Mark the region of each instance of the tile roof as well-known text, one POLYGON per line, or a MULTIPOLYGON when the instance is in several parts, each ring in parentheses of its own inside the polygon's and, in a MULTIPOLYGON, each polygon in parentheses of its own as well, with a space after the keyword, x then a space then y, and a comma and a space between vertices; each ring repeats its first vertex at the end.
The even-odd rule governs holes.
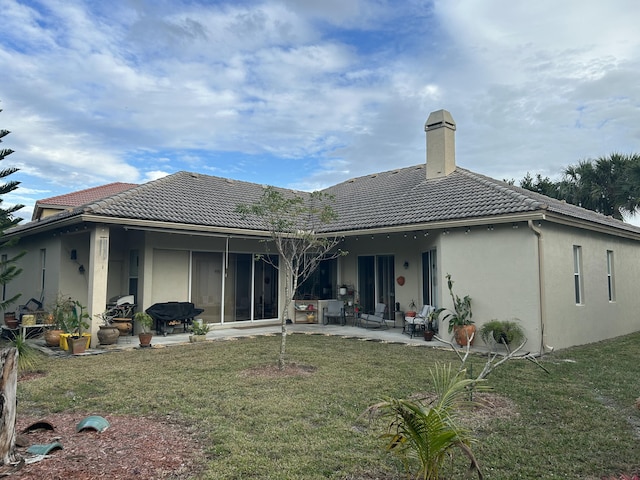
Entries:
POLYGON ((114 182, 109 184, 61 195, 38 200, 35 205, 41 205, 65 207, 74 207, 83 205, 121 192, 138 185, 131 183, 114 182))
MULTIPOLYGON (((458 167, 454 172, 445 177, 426 180, 425 164, 350 179, 324 190, 335 197, 334 207, 339 218, 322 230, 341 232, 357 230, 407 226, 437 222, 473 219, 537 212, 546 212, 571 219, 585 221, 640 235, 640 228, 591 211, 526 190, 458 167)), ((152 221, 200 226, 262 230, 262 224, 255 218, 244 218, 235 211, 238 204, 253 204, 261 198, 265 186, 252 183, 182 171, 129 189, 42 220, 39 224, 83 213, 116 218, 152 221)), ((278 188, 283 193, 305 195, 309 193, 278 188)), ((13 229, 18 230, 28 229, 29 223, 13 229)))
POLYGON ((640 228, 574 205, 538 194, 470 171, 459 167, 448 176, 426 180, 426 164, 416 166, 388 171, 349 180, 324 190, 335 196, 338 219, 331 228, 338 231, 398 226, 457 220, 474 219, 511 214, 517 214, 543 211, 640 234, 640 228))

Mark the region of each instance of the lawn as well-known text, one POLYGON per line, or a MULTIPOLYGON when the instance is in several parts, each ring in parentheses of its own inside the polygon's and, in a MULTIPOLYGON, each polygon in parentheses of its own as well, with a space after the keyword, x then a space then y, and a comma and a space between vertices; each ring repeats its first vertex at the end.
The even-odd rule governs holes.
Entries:
MULTIPOLYGON (((405 479, 401 463, 383 451, 379 437, 385 427, 379 420, 371 424, 360 417, 368 406, 386 396, 404 396, 429 390, 429 367, 436 362, 459 362, 453 353, 435 349, 319 335, 294 334, 288 338, 288 361, 314 369, 304 375, 274 377, 256 374, 256 368, 276 363, 279 341, 278 335, 154 349, 129 351, 85 357, 53 358, 43 368, 47 375, 18 383, 18 414, 44 416, 48 413, 76 411, 103 415, 120 414, 166 416, 198 430, 206 453, 207 470, 198 478, 217 479, 267 478, 272 479, 405 479)), ((493 418, 489 412, 475 430, 479 441, 474 449, 486 479, 598 478, 640 471, 640 413, 633 404, 640 393, 640 333, 548 355, 542 361, 549 374, 526 360, 513 361, 497 369, 488 379, 496 394, 511 400, 509 415, 493 418)), ((464 462, 448 464, 447 478, 461 478, 464 462)), ((473 370, 479 371, 485 357, 473 357, 473 370)))

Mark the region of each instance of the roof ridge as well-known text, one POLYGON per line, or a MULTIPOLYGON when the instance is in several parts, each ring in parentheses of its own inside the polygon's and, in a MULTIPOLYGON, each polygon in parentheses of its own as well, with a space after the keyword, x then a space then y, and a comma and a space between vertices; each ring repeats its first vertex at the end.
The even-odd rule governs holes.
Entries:
POLYGON ((341 182, 337 184, 331 185, 321 190, 323 191, 333 189, 341 185, 357 182, 358 180, 368 178, 373 178, 381 176, 395 174, 404 171, 422 169, 426 169, 426 164, 422 163, 421 164, 411 165, 413 166, 400 167, 380 172, 374 172, 350 178, 341 182))

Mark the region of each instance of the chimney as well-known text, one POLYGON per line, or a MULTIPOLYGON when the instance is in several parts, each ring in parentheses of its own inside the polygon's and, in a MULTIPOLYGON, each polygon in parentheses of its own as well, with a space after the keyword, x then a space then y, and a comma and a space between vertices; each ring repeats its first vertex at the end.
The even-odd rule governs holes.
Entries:
POLYGON ((455 160, 455 135, 456 125, 450 113, 445 110, 438 110, 430 114, 425 125, 427 149, 426 174, 427 179, 443 177, 448 175, 454 171, 456 167, 455 160))

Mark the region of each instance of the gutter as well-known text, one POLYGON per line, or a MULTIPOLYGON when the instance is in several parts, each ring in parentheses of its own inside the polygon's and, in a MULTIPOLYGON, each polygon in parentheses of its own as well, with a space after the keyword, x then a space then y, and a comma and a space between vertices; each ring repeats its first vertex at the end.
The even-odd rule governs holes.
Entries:
POLYGON ((543 237, 543 233, 539 228, 535 227, 532 220, 527 221, 529 229, 535 233, 537 238, 538 259, 539 293, 540 325, 541 336, 540 339, 540 356, 552 352, 554 348, 546 344, 545 339, 546 311, 545 307, 546 303, 545 292, 543 287, 544 271, 544 260, 543 237))

